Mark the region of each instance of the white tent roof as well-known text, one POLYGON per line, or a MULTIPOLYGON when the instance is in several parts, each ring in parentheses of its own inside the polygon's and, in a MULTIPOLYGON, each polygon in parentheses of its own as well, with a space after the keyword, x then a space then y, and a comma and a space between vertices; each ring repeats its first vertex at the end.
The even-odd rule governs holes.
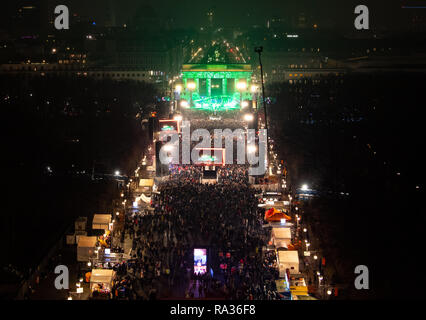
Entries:
POLYGON ((144 202, 149 204, 151 201, 151 197, 148 197, 143 194, 141 194, 141 200, 144 202))
POLYGON ((97 237, 95 236, 80 236, 78 240, 78 247, 95 247, 97 241, 97 237))
POLYGON ((109 224, 111 221, 111 214, 95 214, 93 220, 93 224, 109 224))
POLYGON ((282 228, 274 227, 272 230, 274 237, 278 239, 291 239, 291 232, 290 228, 286 227, 282 228))
POLYGON ((154 179, 140 179, 139 182, 139 187, 152 187, 154 184, 154 179))
POLYGON ((112 280, 114 275, 114 270, 106 269, 92 269, 90 281, 92 282, 90 283, 111 283, 112 280))
POLYGON ((299 260, 298 251, 294 250, 289 250, 291 251, 278 251, 278 259, 280 264, 283 263, 299 263, 299 260))

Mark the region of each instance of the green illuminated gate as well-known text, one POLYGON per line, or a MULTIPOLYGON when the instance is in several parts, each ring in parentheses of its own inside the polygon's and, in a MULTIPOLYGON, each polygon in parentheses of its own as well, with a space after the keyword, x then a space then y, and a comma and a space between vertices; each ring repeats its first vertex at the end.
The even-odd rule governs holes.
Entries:
POLYGON ((243 102, 249 101, 253 100, 253 93, 251 87, 252 70, 250 64, 184 64, 182 70, 183 90, 180 96, 181 100, 186 100, 190 108, 216 111, 241 108, 243 102))

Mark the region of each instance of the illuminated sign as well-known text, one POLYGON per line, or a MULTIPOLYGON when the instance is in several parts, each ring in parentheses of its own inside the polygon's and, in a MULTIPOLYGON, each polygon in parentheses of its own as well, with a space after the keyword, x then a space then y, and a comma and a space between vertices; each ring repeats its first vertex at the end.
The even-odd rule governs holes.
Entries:
POLYGON ((194 249, 194 274, 200 274, 202 275, 206 273, 207 271, 207 250, 205 249, 194 249))

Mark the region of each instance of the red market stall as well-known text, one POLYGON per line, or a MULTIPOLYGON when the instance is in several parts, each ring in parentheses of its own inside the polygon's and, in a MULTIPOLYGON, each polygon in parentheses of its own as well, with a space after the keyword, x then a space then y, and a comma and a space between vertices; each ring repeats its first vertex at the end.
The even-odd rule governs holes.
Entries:
POLYGON ((280 219, 285 219, 287 221, 291 220, 291 217, 285 214, 285 213, 274 208, 269 208, 271 209, 266 210, 264 219, 269 222, 279 222, 282 220, 280 219))

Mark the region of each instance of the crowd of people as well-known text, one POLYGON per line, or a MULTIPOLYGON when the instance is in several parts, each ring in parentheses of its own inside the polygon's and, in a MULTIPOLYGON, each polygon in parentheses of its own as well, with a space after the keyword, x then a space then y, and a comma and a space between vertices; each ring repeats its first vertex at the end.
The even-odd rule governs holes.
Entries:
POLYGON ((270 235, 268 229, 262 228, 264 211, 258 208, 258 200, 255 196, 256 190, 249 185, 247 166, 229 165, 217 169, 217 183, 201 183, 202 167, 188 166, 171 166, 169 179, 159 185, 157 192, 152 195, 153 211, 148 213, 133 213, 126 216, 125 227, 126 233, 132 240, 132 262, 125 265, 125 272, 117 273, 130 276, 126 281, 138 281, 137 285, 133 284, 133 290, 144 292, 136 295, 142 298, 153 299, 170 296, 190 298, 197 297, 213 297, 231 299, 275 299, 277 295, 273 294, 275 274, 269 258, 262 255, 262 248, 269 239, 270 235), (197 247, 207 248, 209 262, 206 274, 193 275, 193 249, 197 247))
POLYGON ((240 119, 236 119, 228 118, 226 119, 222 119, 219 121, 214 121, 206 119, 199 119, 191 120, 190 125, 191 123, 191 130, 202 129, 206 129, 212 134, 213 134, 215 129, 229 129, 233 130, 238 129, 243 129, 245 125, 245 123, 240 119))

